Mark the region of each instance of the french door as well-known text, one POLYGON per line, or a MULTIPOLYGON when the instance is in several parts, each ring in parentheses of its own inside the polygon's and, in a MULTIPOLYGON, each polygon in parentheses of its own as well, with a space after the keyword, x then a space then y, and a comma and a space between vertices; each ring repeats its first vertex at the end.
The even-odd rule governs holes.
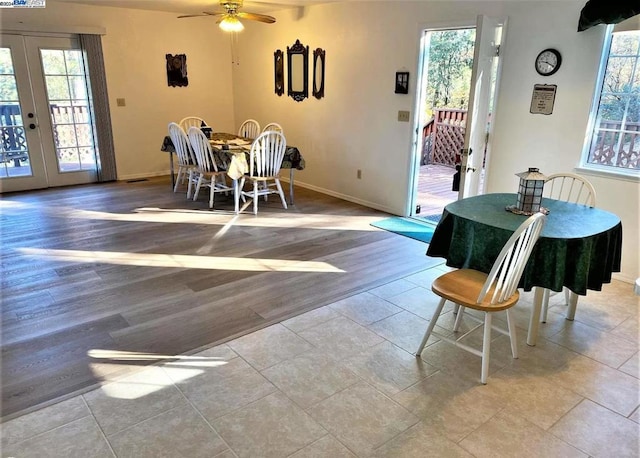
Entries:
POLYGON ((0 42, 0 192, 8 192, 95 182, 97 178, 96 151, 94 141, 93 119, 83 56, 77 39, 73 37, 44 37, 1 34, 0 42))
POLYGON ((476 41, 474 49, 474 63, 472 71, 468 113, 463 152, 461 159, 461 169, 459 199, 475 196, 484 192, 487 177, 481 180, 489 160, 488 153, 489 142, 493 129, 492 115, 495 111, 495 96, 498 88, 501 70, 500 50, 505 37, 504 28, 508 19, 482 16, 478 16, 476 27, 476 41))

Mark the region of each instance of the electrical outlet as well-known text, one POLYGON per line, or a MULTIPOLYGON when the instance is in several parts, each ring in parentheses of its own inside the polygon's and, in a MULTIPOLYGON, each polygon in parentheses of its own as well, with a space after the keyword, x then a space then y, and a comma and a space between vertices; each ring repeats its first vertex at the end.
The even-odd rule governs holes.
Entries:
POLYGON ((362 174, 360 169, 358 169, 357 172, 357 179, 361 179, 362 178, 362 174))
POLYGON ((408 111, 398 111, 398 121, 401 122, 409 122, 410 120, 410 112, 408 111))
POLYGON ((122 107, 126 106, 126 103, 124 98, 117 98, 116 101, 117 106, 122 107))

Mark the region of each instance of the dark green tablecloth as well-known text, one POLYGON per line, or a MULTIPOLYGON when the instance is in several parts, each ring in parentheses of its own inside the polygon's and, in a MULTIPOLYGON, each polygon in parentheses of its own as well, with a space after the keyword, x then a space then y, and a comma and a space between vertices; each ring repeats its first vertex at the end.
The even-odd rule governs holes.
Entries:
MULTIPOLYGON (((550 209, 545 226, 528 263, 519 286, 528 291, 537 286, 561 292, 563 285, 580 295, 585 295, 587 290, 601 290, 602 284, 610 282, 612 272, 620 272, 622 237, 622 227, 619 217, 606 211, 577 204, 543 198, 543 207, 550 209)), ((446 258, 448 266, 459 268, 471 268, 488 273, 501 249, 513 232, 527 217, 506 211, 505 207, 516 203, 516 194, 488 194, 456 201, 446 206, 427 250, 427 255, 446 258)))

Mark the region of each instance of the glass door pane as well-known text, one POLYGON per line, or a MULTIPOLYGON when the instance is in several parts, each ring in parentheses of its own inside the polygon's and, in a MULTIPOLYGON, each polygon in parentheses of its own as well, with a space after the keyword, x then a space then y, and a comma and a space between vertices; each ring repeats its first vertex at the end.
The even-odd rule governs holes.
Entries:
POLYGON ((31 176, 32 172, 27 145, 23 120, 18 94, 15 71, 10 47, 1 47, 0 52, 0 133, 1 137, 0 152, 0 179, 12 177, 31 176))
POLYGON ((40 50, 53 131, 58 171, 61 173, 84 170, 96 170, 95 152, 86 79, 81 50, 40 49, 40 50))
POLYGON ((29 67, 26 55, 24 37, 17 35, 0 34, 0 192, 8 192, 44 188, 48 185, 38 121, 35 98, 33 93, 29 67))
POLYGON ((95 182, 97 178, 97 166, 93 118, 83 55, 76 37, 42 37, 26 36, 25 45, 38 117, 38 127, 42 144, 48 186, 60 186, 95 182))

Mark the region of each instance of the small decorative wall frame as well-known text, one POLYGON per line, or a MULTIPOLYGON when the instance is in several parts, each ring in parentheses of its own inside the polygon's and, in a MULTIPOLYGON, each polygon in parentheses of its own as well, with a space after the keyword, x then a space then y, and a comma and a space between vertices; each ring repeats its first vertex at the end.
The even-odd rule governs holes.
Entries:
POLYGON ((409 86, 409 72, 396 72, 395 91, 396 94, 408 94, 409 86))
POLYGON ((278 96, 282 96, 284 93, 284 65, 283 54, 282 50, 276 50, 274 53, 274 84, 275 92, 278 96))
POLYGON ((320 99, 324 97, 325 56, 326 52, 320 48, 314 49, 313 56, 314 59, 313 64, 314 69, 313 72, 313 88, 312 93, 315 98, 320 99))
POLYGON ((166 54, 166 60, 167 78, 168 86, 174 87, 179 86, 188 86, 187 68, 186 61, 186 54, 175 54, 177 55, 166 54))
POLYGON ((287 47, 288 67, 288 95, 298 102, 302 101, 308 97, 308 83, 309 63, 308 61, 309 47, 301 44, 297 39, 295 43, 292 47, 287 47))

